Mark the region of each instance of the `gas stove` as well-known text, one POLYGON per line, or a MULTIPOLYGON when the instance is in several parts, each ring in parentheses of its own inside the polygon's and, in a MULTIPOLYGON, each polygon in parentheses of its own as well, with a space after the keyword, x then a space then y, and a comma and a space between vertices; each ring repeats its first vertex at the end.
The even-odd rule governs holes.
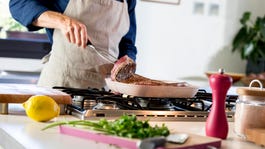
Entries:
MULTIPOLYGON (((90 88, 84 89, 61 87, 54 87, 54 89, 58 89, 62 91, 71 95, 72 99, 72 104, 66 106, 65 110, 66 114, 70 114, 75 116, 81 119, 99 119, 103 118, 110 119, 114 119, 121 116, 125 114, 130 115, 136 115, 140 119, 154 121, 205 121, 211 109, 212 103, 212 94, 207 92, 203 89, 199 89, 195 96, 191 98, 162 98, 142 97, 138 97, 127 95, 115 93, 108 91, 104 89, 100 89, 90 88)), ((238 97, 237 95, 226 95, 226 113, 228 121, 234 121, 234 113, 235 103, 238 97)))

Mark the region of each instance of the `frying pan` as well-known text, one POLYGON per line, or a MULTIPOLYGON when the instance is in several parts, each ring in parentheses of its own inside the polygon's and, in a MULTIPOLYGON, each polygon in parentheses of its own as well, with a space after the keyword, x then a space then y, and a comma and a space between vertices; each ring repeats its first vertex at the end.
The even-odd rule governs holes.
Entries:
POLYGON ((157 86, 153 85, 154 86, 148 85, 140 85, 130 84, 114 81, 113 81, 109 78, 105 78, 106 84, 109 89, 115 92, 121 93, 123 94, 135 96, 140 97, 155 97, 174 98, 189 98, 194 97, 198 90, 198 87, 188 84, 189 85, 183 87, 175 86, 169 86, 161 85, 157 86))

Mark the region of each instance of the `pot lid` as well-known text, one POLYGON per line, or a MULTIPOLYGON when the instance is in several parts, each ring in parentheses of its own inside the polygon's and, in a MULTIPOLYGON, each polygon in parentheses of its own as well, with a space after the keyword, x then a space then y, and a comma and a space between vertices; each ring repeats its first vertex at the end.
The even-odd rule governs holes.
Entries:
POLYGON ((256 80, 252 80, 250 84, 249 83, 249 87, 243 87, 237 88, 237 93, 240 95, 245 95, 254 96, 258 96, 265 97, 265 89, 263 87, 262 83, 258 80, 254 79, 256 80), (259 87, 252 87, 252 84, 255 83, 256 81, 259 85, 259 87))

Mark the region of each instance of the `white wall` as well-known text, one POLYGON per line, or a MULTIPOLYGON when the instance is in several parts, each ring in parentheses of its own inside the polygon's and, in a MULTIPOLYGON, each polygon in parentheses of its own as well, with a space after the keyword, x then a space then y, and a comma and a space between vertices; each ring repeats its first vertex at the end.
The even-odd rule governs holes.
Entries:
POLYGON ((235 33, 239 27, 238 19, 240 18, 244 10, 250 9, 258 13, 264 15, 265 13, 264 6, 264 1, 258 0, 233 0, 235 1, 226 0, 222 1, 218 0, 182 0, 180 5, 172 5, 150 2, 138 1, 136 10, 138 27, 137 42, 138 51, 137 62, 137 73, 154 79, 171 80, 179 80, 205 77, 204 71, 215 71, 222 67, 228 72, 234 72, 245 73, 245 62, 240 59, 238 53, 231 53, 229 46, 235 33), (211 5, 219 5, 219 13, 216 15, 212 15, 208 12, 211 5), (201 12, 193 13, 195 3, 203 3, 204 7, 201 12))
MULTIPOLYGON (((252 11, 255 16, 259 15, 263 16, 265 13, 265 0, 181 0, 181 5, 173 5, 150 2, 146 2, 138 0, 136 10, 138 29, 136 46, 138 47, 137 66, 137 73, 155 79, 169 80, 202 79, 206 79, 204 72, 209 70, 214 71, 221 67, 228 72, 236 72, 245 73, 245 62, 241 60, 237 53, 231 53, 229 46, 235 33, 240 26, 238 21, 245 10, 252 11), (209 15, 209 7, 214 4, 219 5, 219 15, 209 15), (203 3, 205 7, 194 14, 194 7, 195 3, 203 3)), ((23 71, 38 71, 42 66, 40 61, 34 62, 30 60, 27 62, 10 59, 0 59, 5 61, 0 66, 0 70, 12 70, 23 69, 23 71), (15 62, 21 65, 14 65, 15 62), (10 68, 7 64, 13 65, 10 68), (20 67, 23 65, 29 67, 20 67)), ((7 9, 7 2, 5 2, 6 6, 3 8, 7 9)))

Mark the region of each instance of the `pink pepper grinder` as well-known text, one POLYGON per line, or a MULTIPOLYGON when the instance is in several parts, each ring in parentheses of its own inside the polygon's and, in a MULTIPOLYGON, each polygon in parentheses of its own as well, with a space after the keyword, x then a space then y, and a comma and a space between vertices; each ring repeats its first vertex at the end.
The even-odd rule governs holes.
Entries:
POLYGON ((232 78, 229 76, 224 74, 224 69, 219 69, 219 74, 214 74, 210 76, 210 81, 209 79, 211 90, 212 88, 212 105, 211 110, 208 117, 206 121, 206 135, 208 136, 215 137, 223 139, 226 139, 228 132, 228 124, 226 115, 225 110, 225 104, 227 92, 228 90, 231 86, 232 82, 232 78))

